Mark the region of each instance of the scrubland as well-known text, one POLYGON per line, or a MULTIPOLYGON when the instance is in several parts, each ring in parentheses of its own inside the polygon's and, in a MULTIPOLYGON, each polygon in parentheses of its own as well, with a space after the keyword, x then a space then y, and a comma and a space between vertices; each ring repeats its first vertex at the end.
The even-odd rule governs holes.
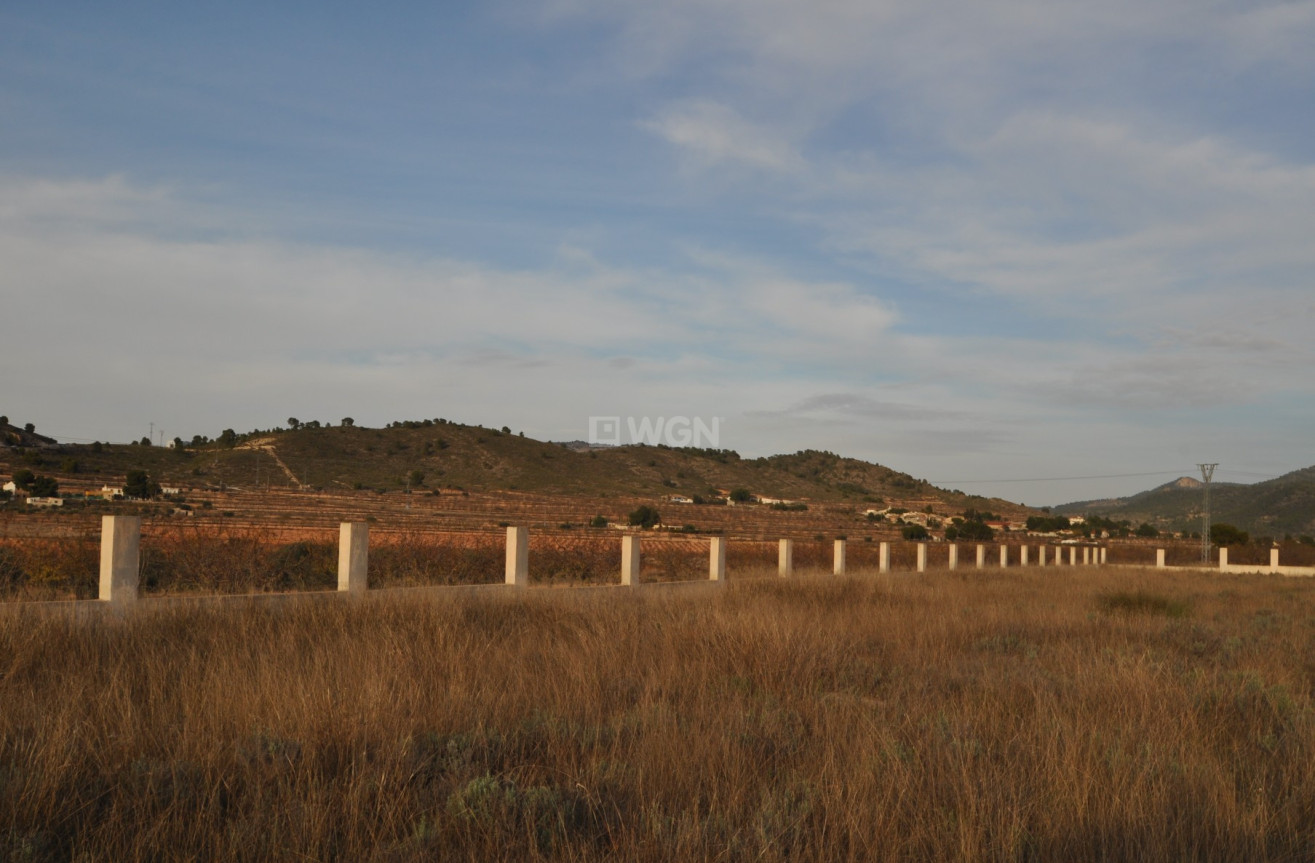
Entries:
POLYGON ((1315 858, 1315 583, 1303 580, 1119 570, 1019 570, 742 580, 723 587, 461 592, 394 591, 353 599, 332 596, 145 606, 127 614, 12 606, 0 611, 0 860, 1148 860, 1293 860, 1315 858))

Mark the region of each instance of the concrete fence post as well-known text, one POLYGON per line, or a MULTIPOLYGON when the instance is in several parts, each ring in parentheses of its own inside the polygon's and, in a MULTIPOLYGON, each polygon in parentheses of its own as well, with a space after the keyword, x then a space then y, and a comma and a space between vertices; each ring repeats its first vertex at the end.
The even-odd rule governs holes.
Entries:
POLYGON ((368 524, 363 522, 345 522, 340 524, 340 535, 338 565, 338 591, 352 593, 364 592, 368 586, 368 524))
POLYGON ((833 574, 838 575, 844 575, 846 571, 846 540, 837 538, 834 542, 833 561, 833 574))
POLYGON ((1043 544, 1038 546, 1038 566, 1045 568, 1047 562, 1047 546, 1043 544))
POLYGON ((789 539, 780 539, 778 551, 778 575, 782 577, 787 577, 791 575, 793 571, 793 540, 789 539))
POLYGON ((508 526, 506 535, 505 583, 510 586, 519 587, 528 587, 528 529, 523 526, 508 526))
POLYGON ((958 563, 958 547, 956 543, 951 543, 948 548, 948 569, 953 570, 957 569, 958 563))
POLYGON ((879 573, 888 573, 890 570, 890 546, 888 542, 880 542, 879 547, 879 573))
POLYGON ((917 572, 925 572, 927 567, 927 543, 917 543, 917 572))
POLYGON ((627 535, 622 537, 622 553, 621 582, 622 586, 637 587, 640 583, 640 570, 641 556, 640 537, 636 535, 627 535))
POLYGON ((1069 566, 1077 566, 1077 550, 1076 546, 1070 546, 1069 551, 1069 566))
POLYGON ((1026 568, 1029 564, 1029 547, 1023 544, 1020 548, 1020 565, 1026 568))
POLYGON ((1107 547, 1102 547, 1098 549, 1099 559, 1099 564, 1103 566, 1107 563, 1107 547))
POLYGON ((1277 572, 1280 566, 1279 557, 1279 549, 1276 547, 1270 549, 1270 570, 1273 572, 1277 572))
POLYGON ((1228 565, 1228 559, 1229 555, 1227 546, 1220 546, 1218 553, 1219 567, 1221 571, 1226 569, 1228 565))
POLYGON ((1166 549, 1156 549, 1156 568, 1165 568, 1166 564, 1166 549))
POLYGON ((722 537, 711 537, 710 542, 709 565, 709 580, 720 584, 726 582, 726 539, 722 537))
POLYGON ((1002 543, 999 548, 999 564, 1001 569, 1007 568, 1009 564, 1008 546, 1002 543))
POLYGON ((976 568, 980 570, 985 567, 985 558, 986 554, 984 545, 978 544, 976 547, 976 568))
POLYGON ((140 560, 140 536, 141 518, 133 516, 117 516, 107 515, 102 517, 102 533, 100 555, 99 599, 115 603, 130 603, 135 601, 138 595, 140 560))

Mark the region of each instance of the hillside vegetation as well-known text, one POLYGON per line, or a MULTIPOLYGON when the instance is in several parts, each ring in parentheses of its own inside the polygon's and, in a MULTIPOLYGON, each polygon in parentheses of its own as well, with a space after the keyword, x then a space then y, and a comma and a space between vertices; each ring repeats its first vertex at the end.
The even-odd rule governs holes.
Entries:
POLYGON ((351 426, 316 427, 232 435, 175 449, 134 444, 61 445, 53 448, 0 449, 0 459, 10 462, 0 471, 24 467, 55 474, 64 486, 121 482, 130 469, 143 469, 164 485, 203 488, 312 488, 325 489, 520 491, 567 495, 652 497, 674 495, 707 499, 738 489, 769 498, 816 501, 842 501, 876 508, 896 504, 956 513, 971 506, 1011 515, 1026 512, 1016 504, 941 489, 891 468, 818 450, 746 460, 733 451, 638 445, 582 450, 493 429, 427 419, 380 429, 351 426))

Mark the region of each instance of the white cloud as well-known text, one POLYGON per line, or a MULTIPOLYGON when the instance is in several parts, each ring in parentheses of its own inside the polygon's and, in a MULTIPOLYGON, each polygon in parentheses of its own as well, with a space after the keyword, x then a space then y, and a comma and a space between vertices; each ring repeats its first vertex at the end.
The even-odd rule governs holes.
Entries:
POLYGON ((786 171, 798 166, 801 160, 788 143, 780 139, 774 130, 752 124, 732 109, 710 101, 701 100, 669 106, 643 125, 701 163, 709 165, 728 163, 772 171, 786 171))

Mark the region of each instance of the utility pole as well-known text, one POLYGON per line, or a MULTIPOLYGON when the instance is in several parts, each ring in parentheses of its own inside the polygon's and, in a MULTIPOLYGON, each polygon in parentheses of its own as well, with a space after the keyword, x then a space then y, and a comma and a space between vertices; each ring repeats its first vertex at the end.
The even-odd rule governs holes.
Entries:
POLYGON ((1201 471, 1203 482, 1202 544, 1202 564, 1209 565, 1211 561, 1211 519, 1210 488, 1214 471, 1219 463, 1201 463, 1197 465, 1201 471))

